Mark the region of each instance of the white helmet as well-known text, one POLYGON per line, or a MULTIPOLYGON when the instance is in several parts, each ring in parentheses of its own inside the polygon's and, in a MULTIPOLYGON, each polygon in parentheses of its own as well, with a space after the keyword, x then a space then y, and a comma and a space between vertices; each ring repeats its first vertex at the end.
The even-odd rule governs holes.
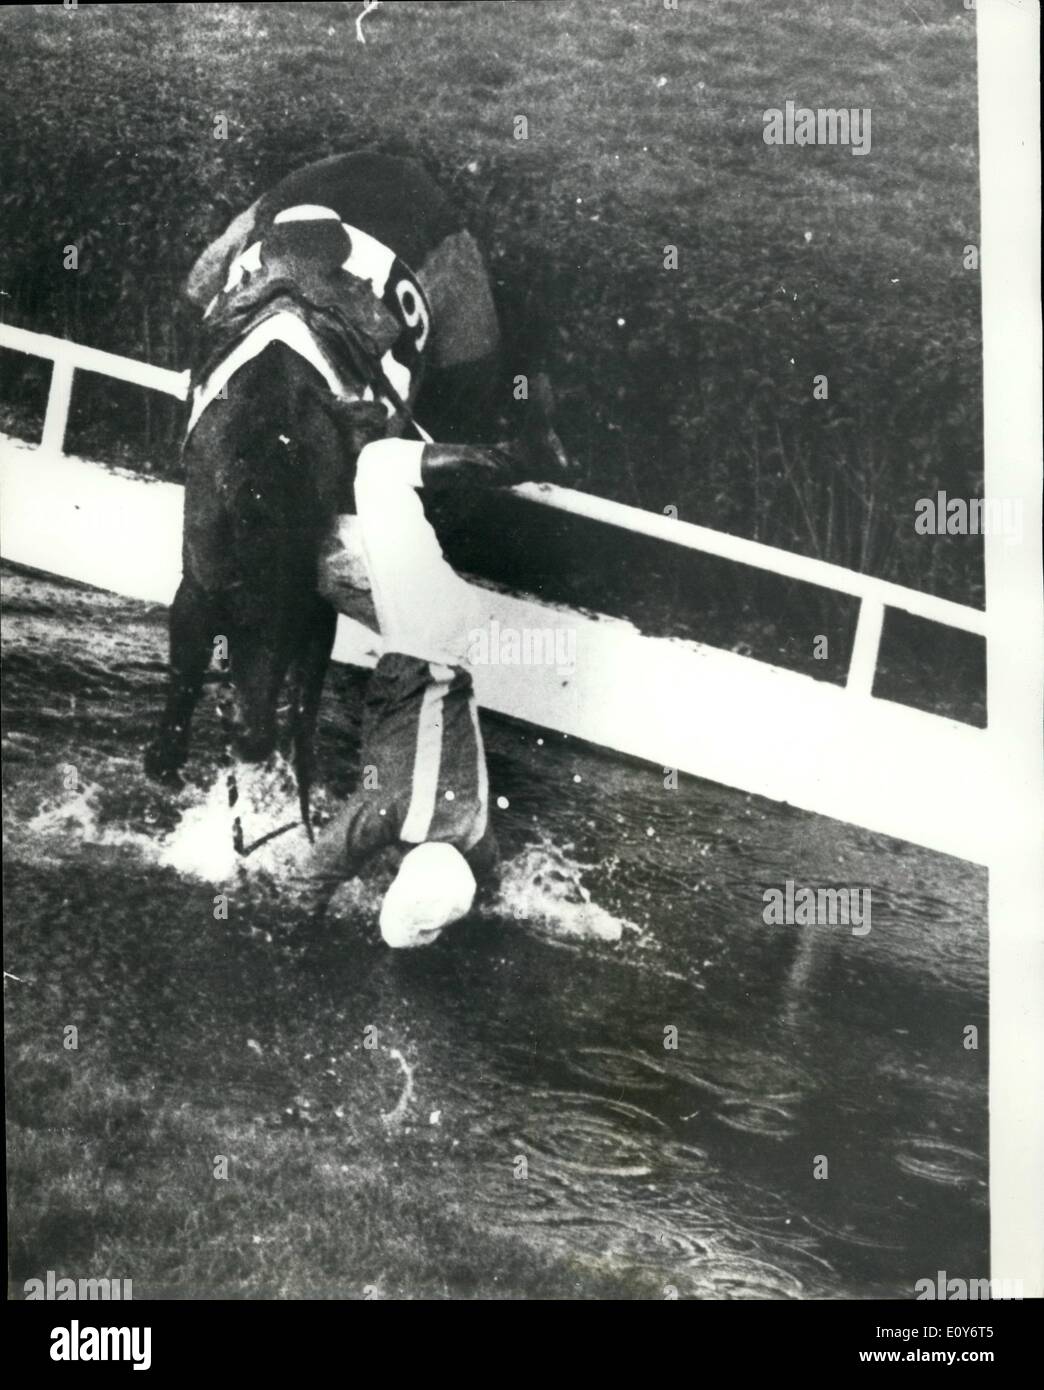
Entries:
POLYGON ((379 917, 381 934, 386 944, 394 948, 408 948, 432 943, 445 927, 461 919, 470 911, 476 891, 475 879, 463 855, 448 843, 425 842, 410 850, 402 861, 396 877, 385 894, 379 917))

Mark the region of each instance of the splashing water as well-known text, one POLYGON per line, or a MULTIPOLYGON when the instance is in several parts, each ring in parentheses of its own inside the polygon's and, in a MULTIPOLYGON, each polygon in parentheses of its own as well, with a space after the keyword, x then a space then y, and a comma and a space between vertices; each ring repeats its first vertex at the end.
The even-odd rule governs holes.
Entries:
POLYGON ((279 754, 262 765, 238 765, 218 777, 199 803, 190 807, 160 849, 159 862, 191 877, 214 883, 226 882, 242 873, 265 875, 277 880, 301 870, 311 849, 300 819, 296 782, 290 764, 279 754), (238 821, 246 854, 240 854, 235 847, 235 825, 238 821))
MULTIPOLYGON (((293 767, 278 754, 261 766, 240 764, 218 774, 206 790, 182 792, 186 805, 174 829, 159 839, 121 825, 107 824, 100 805, 105 789, 89 780, 45 803, 26 828, 39 843, 67 844, 71 833, 79 843, 135 849, 150 862, 196 880, 220 885, 246 876, 267 883, 275 894, 291 899, 315 889, 307 872, 311 848, 301 822, 293 767), (235 824, 238 819, 246 854, 236 852, 235 824)), ((584 868, 544 835, 540 843, 529 844, 503 864, 499 890, 488 911, 496 920, 521 926, 548 940, 619 943, 625 930, 638 931, 637 927, 595 903, 581 876, 584 868)), ((328 902, 327 913, 345 919, 375 918, 393 874, 386 865, 341 885, 328 902)), ((313 792, 312 804, 321 820, 330 800, 321 788, 313 792)))
MULTIPOLYGON (((278 756, 262 767, 235 767, 235 807, 230 807, 228 776, 218 777, 201 802, 189 808, 161 848, 159 862, 192 877, 220 884, 243 873, 269 879, 275 892, 291 897, 308 883, 307 867, 310 845, 300 824, 295 775, 286 760, 278 756), (235 852, 232 823, 238 816, 246 846, 257 845, 245 857, 235 852)), ((619 942, 625 930, 639 930, 630 922, 618 918, 595 902, 580 878, 583 868, 545 836, 539 844, 530 844, 503 864, 500 889, 490 908, 492 917, 528 928, 551 940, 619 942)), ((342 884, 328 902, 327 914, 346 919, 375 918, 393 874, 385 867, 342 884)), ((312 799, 321 815, 326 798, 320 789, 312 799)))
MULTIPOLYGON (((79 845, 134 849, 149 862, 206 882, 221 883, 240 876, 243 871, 277 880, 297 873, 311 850, 301 823, 294 773, 284 758, 277 756, 263 766, 239 765, 218 775, 207 790, 186 789, 177 798, 185 807, 174 829, 161 837, 134 828, 123 819, 111 819, 111 792, 100 783, 81 777, 74 786, 45 799, 23 831, 36 851, 61 855, 79 845), (248 854, 237 854, 234 835, 237 818, 248 854), (230 806, 230 776, 233 780, 235 806, 230 806)), ((325 798, 321 791, 311 799, 321 815, 325 798)))
MULTIPOLYGON (((298 820, 297 792, 292 768, 279 757, 264 767, 235 768, 236 799, 234 808, 229 805, 228 777, 220 776, 200 803, 189 808, 160 850, 159 862, 190 876, 219 884, 242 874, 266 878, 280 895, 293 896, 308 885, 307 862, 311 847, 298 820), (246 846, 257 845, 245 858, 235 851, 232 826, 235 817, 239 817, 246 846)), ((503 864, 500 889, 489 910, 494 919, 521 925, 550 940, 620 942, 625 930, 637 932, 638 928, 594 902, 581 877, 583 867, 545 836, 539 844, 530 844, 503 864)), ((375 918, 393 874, 385 867, 341 884, 328 903, 327 914, 346 919, 375 918)), ((321 791, 313 799, 321 813, 325 800, 321 791)))
POLYGON ((581 881, 582 866, 571 859, 545 836, 540 844, 530 845, 504 864, 499 894, 493 906, 493 915, 505 920, 523 923, 543 936, 576 940, 595 940, 614 943, 621 941, 624 930, 639 931, 633 923, 617 917, 594 902, 590 892, 581 881))
MULTIPOLYGON (((592 901, 591 895, 581 881, 582 868, 547 839, 539 845, 529 845, 502 865, 501 885, 493 901, 485 909, 486 914, 497 921, 530 930, 548 941, 582 941, 619 942, 625 930, 638 931, 631 922, 619 919, 592 901)), ((328 901, 326 917, 342 920, 377 920, 383 897, 395 874, 386 861, 380 861, 363 877, 344 881, 328 901)), ((292 886, 283 881, 278 885, 281 892, 292 886)))

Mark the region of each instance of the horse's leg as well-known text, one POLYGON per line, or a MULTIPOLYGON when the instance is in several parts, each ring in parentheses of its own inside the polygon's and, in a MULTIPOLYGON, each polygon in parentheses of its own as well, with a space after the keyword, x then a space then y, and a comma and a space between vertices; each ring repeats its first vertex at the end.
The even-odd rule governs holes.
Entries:
POLYGON ((279 695, 293 651, 290 623, 277 611, 273 611, 270 620, 232 623, 229 641, 230 670, 234 700, 229 730, 233 757, 245 762, 261 763, 275 751, 278 732, 277 708, 279 695))
POLYGON ((277 701, 290 658, 290 645, 285 635, 288 627, 277 601, 273 601, 271 620, 266 622, 256 614, 247 619, 242 615, 229 622, 229 675, 221 708, 221 720, 226 738, 226 749, 231 762, 227 776, 230 809, 234 810, 232 829, 233 843, 238 853, 245 853, 245 840, 254 834, 249 822, 253 809, 251 792, 247 790, 245 801, 248 820, 244 827, 241 796, 253 783, 253 777, 243 769, 237 770, 237 765, 250 764, 259 769, 276 749, 278 729, 277 701))
POLYGON ((169 616, 170 668, 166 705, 155 736, 146 748, 144 760, 145 771, 149 776, 174 785, 180 785, 179 770, 187 760, 192 717, 213 652, 213 601, 198 584, 186 576, 181 581, 169 616))
POLYGON ((291 731, 294 770, 297 782, 302 822, 311 841, 312 833, 309 798, 314 768, 314 741, 322 690, 336 631, 337 611, 320 596, 314 595, 309 616, 302 628, 303 637, 291 664, 291 731))

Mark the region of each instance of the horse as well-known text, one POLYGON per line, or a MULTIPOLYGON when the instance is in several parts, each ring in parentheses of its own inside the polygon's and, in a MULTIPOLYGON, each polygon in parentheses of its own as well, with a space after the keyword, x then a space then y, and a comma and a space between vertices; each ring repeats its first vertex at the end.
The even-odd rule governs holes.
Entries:
POLYGON ((182 578, 169 615, 170 662, 165 707, 144 759, 146 774, 176 787, 190 752, 192 716, 215 655, 233 694, 221 707, 231 753, 240 763, 263 764, 279 746, 279 696, 288 687, 288 734, 303 824, 311 839, 309 794, 314 774, 314 733, 338 615, 323 579, 323 558, 342 517, 353 512, 354 463, 365 443, 416 429, 414 409, 426 373, 434 382, 432 414, 452 417, 455 405, 489 400, 498 362, 499 336, 491 290, 478 249, 445 197, 419 165, 406 159, 360 154, 332 157, 291 175, 254 204, 199 258, 189 277, 187 295, 197 306, 206 302, 200 352, 192 371, 191 412, 182 451, 185 485, 182 578))

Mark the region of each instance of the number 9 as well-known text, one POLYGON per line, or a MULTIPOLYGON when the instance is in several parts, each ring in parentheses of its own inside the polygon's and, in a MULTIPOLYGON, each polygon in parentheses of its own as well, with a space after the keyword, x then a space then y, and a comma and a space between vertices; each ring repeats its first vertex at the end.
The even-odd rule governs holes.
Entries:
POLYGON ((395 286, 395 293, 405 324, 410 328, 417 330, 415 337, 415 346, 418 351, 422 350, 428 338, 430 324, 426 308, 420 295, 409 280, 403 279, 395 286))

